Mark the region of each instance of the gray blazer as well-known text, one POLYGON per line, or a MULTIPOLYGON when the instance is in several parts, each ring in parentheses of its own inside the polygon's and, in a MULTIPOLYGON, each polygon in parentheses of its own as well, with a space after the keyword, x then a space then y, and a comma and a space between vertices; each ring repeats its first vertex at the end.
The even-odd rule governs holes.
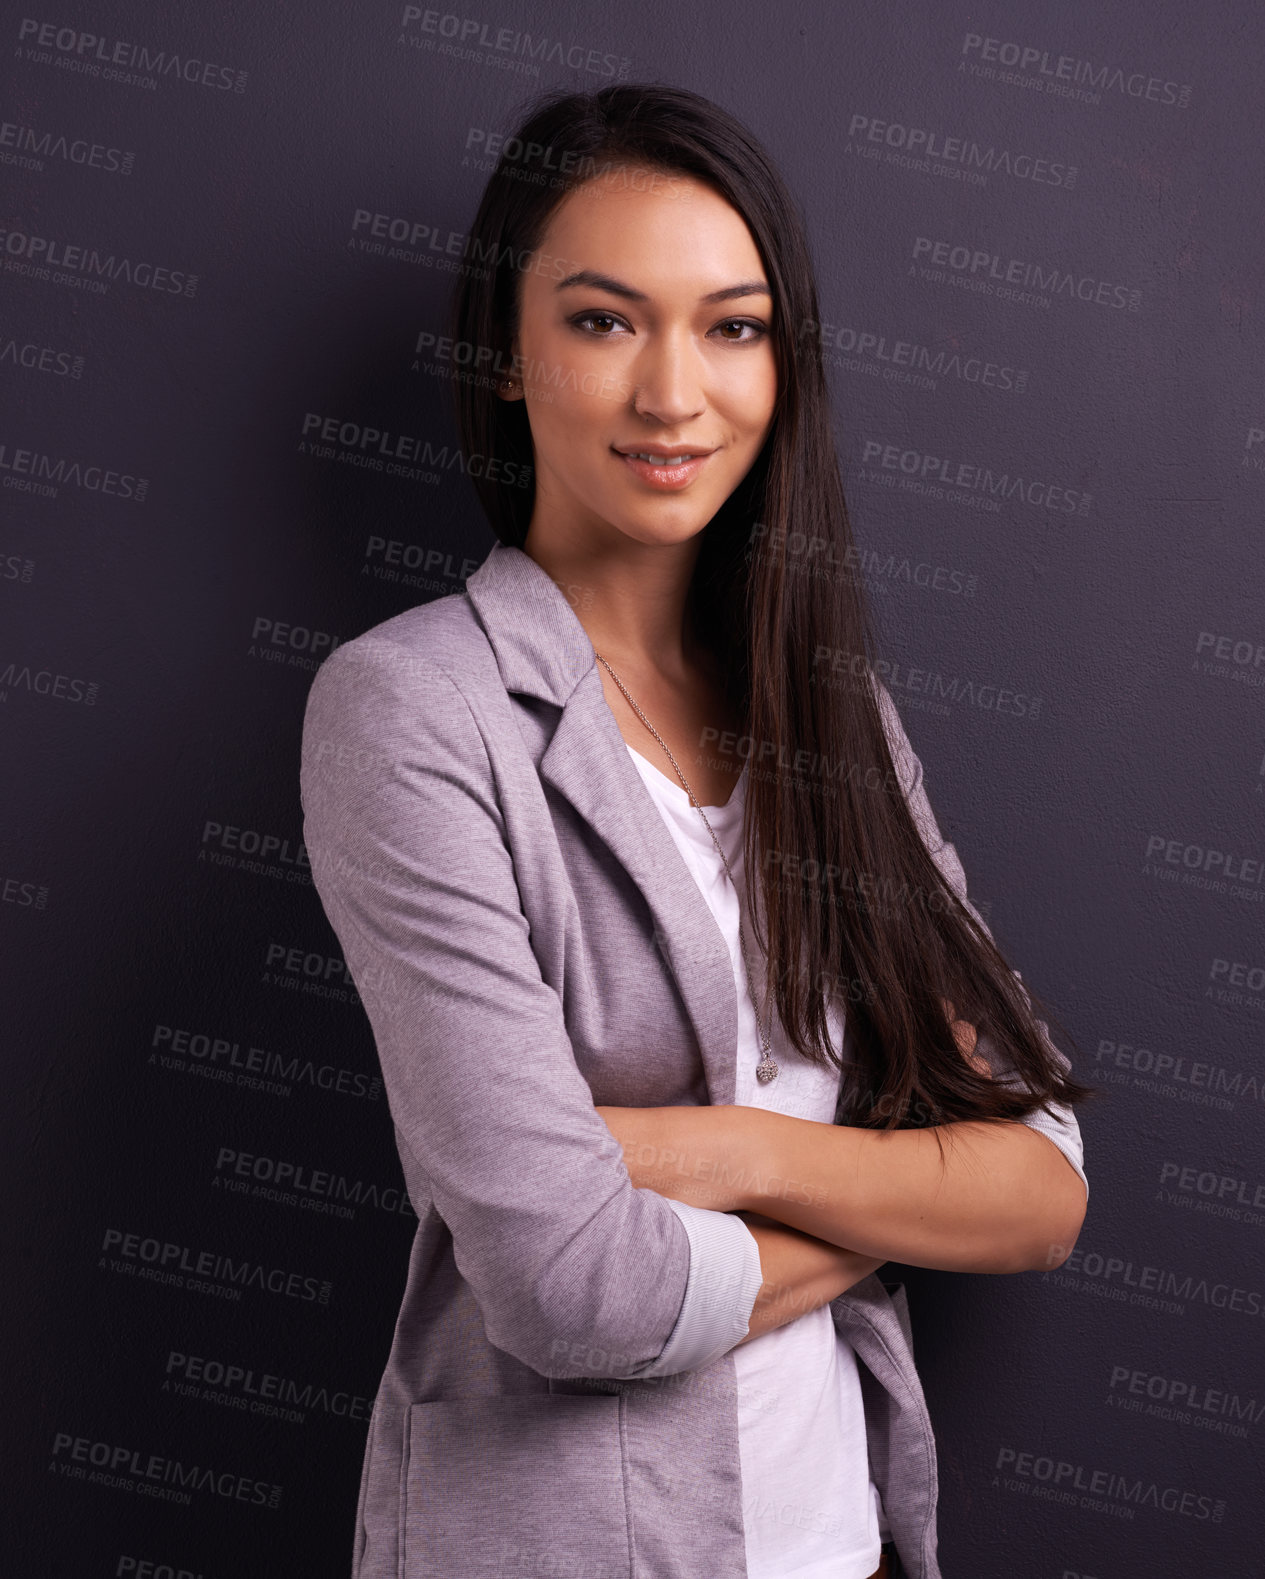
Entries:
MULTIPOLYGON (((738 1008, 731 959, 720 930, 637 771, 604 694, 592 646, 565 593, 526 553, 497 543, 462 591, 408 610, 338 648, 315 675, 304 720, 301 791, 313 878, 372 1024, 408 1190, 419 1219, 395 1335, 369 1426, 354 1542, 353 1579, 746 1579, 733 1356, 754 1297, 741 1220, 633 1188, 616 1142, 594 1108, 733 1102, 738 1008)), ((859 1357, 870 1459, 905 1575, 936 1579, 936 1446, 916 1368, 904 1289, 871 1275, 830 1304, 833 1320, 859 1357)), ((906 793, 947 879, 965 896, 961 865, 930 816, 918 763, 885 690, 881 695, 906 793)), ((1076 1119, 1032 1117, 1084 1178, 1076 1119)))

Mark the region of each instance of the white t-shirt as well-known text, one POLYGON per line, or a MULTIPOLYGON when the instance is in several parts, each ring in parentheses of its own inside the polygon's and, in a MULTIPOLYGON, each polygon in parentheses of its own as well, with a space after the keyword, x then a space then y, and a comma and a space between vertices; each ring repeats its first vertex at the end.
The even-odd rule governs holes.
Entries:
MULTIPOLYGON (((878 1492, 869 1475, 865 1422, 855 1351, 834 1326, 829 1307, 824 1305, 731 1350, 736 1368, 748 1579, 868 1579, 879 1563, 881 1542, 891 1537, 878 1492)), ((816 1067, 790 1047, 774 1011, 770 1045, 780 1073, 765 1085, 754 1074, 761 1050, 738 932, 739 900, 701 817, 678 780, 661 771, 624 742, 729 945, 739 1003, 735 1101, 822 1122, 833 1122, 840 1072, 816 1067)), ((725 806, 704 808, 741 891, 743 880, 742 817, 747 775, 746 767, 725 806)), ((753 928, 744 913, 747 946, 757 970, 764 966, 753 928)), ((841 1048, 842 1024, 833 1012, 830 1021, 832 1045, 841 1048)))

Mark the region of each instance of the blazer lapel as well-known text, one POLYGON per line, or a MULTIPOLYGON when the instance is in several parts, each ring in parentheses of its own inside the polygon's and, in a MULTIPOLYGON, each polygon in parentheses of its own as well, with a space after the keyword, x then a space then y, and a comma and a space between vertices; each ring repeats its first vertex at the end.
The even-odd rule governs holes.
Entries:
POLYGON ((562 710, 552 737, 537 766, 541 777, 562 794, 595 831, 640 889, 654 917, 657 941, 677 983, 698 1042, 712 1105, 734 1102, 737 1005, 733 968, 725 940, 632 761, 603 689, 593 647, 562 590, 526 552, 497 542, 481 566, 466 580, 466 591, 492 646, 507 690, 552 702, 562 710))

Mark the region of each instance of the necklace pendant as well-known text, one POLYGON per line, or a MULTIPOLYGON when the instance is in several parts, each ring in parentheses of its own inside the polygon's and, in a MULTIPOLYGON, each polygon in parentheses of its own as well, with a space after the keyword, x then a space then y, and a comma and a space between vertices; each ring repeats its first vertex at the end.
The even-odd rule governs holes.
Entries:
POLYGON ((767 1084, 779 1074, 779 1065, 766 1053, 756 1068, 756 1074, 761 1083, 767 1084))

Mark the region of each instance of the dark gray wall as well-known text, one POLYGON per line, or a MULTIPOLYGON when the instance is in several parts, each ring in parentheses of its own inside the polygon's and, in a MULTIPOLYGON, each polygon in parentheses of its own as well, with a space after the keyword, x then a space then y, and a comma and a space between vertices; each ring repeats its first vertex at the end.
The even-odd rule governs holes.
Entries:
POLYGON ((615 7, 507 4, 468 14, 383 3, 175 7, 114 2, 27 17, 10 7, 2 122, 0 680, 5 816, 0 843, 10 1180, 4 1310, 18 1383, 7 1390, 6 1544, 28 1541, 20 1571, 81 1576, 144 1572, 144 1561, 215 1579, 347 1572, 365 1418, 392 1327, 411 1232, 369 1032, 304 866, 296 777, 303 699, 321 654, 404 607, 458 587, 492 542, 456 465, 369 466, 356 430, 451 446, 447 362, 415 346, 436 331, 486 166, 476 153, 538 86, 661 77, 707 92, 746 119, 787 173, 812 226, 849 498, 897 699, 977 898, 1023 976, 1060 1012, 1105 1098, 1082 1118, 1093 1197, 1077 1253, 1059 1272, 997 1279, 910 1272, 918 1351, 941 1447, 945 1574, 1070 1579, 1258 1571, 1263 1378, 1265 1159, 1260 1145, 1265 1017, 1265 670, 1261 79, 1265 25, 1254 5, 812 4, 615 7), (285 1180, 281 1200, 227 1188, 238 1157, 285 1180), (328 457, 305 444, 327 419, 352 425, 328 457), (360 1201, 330 1213, 324 1170, 360 1201), (173 1501, 172 1464, 200 1477, 173 1501))

